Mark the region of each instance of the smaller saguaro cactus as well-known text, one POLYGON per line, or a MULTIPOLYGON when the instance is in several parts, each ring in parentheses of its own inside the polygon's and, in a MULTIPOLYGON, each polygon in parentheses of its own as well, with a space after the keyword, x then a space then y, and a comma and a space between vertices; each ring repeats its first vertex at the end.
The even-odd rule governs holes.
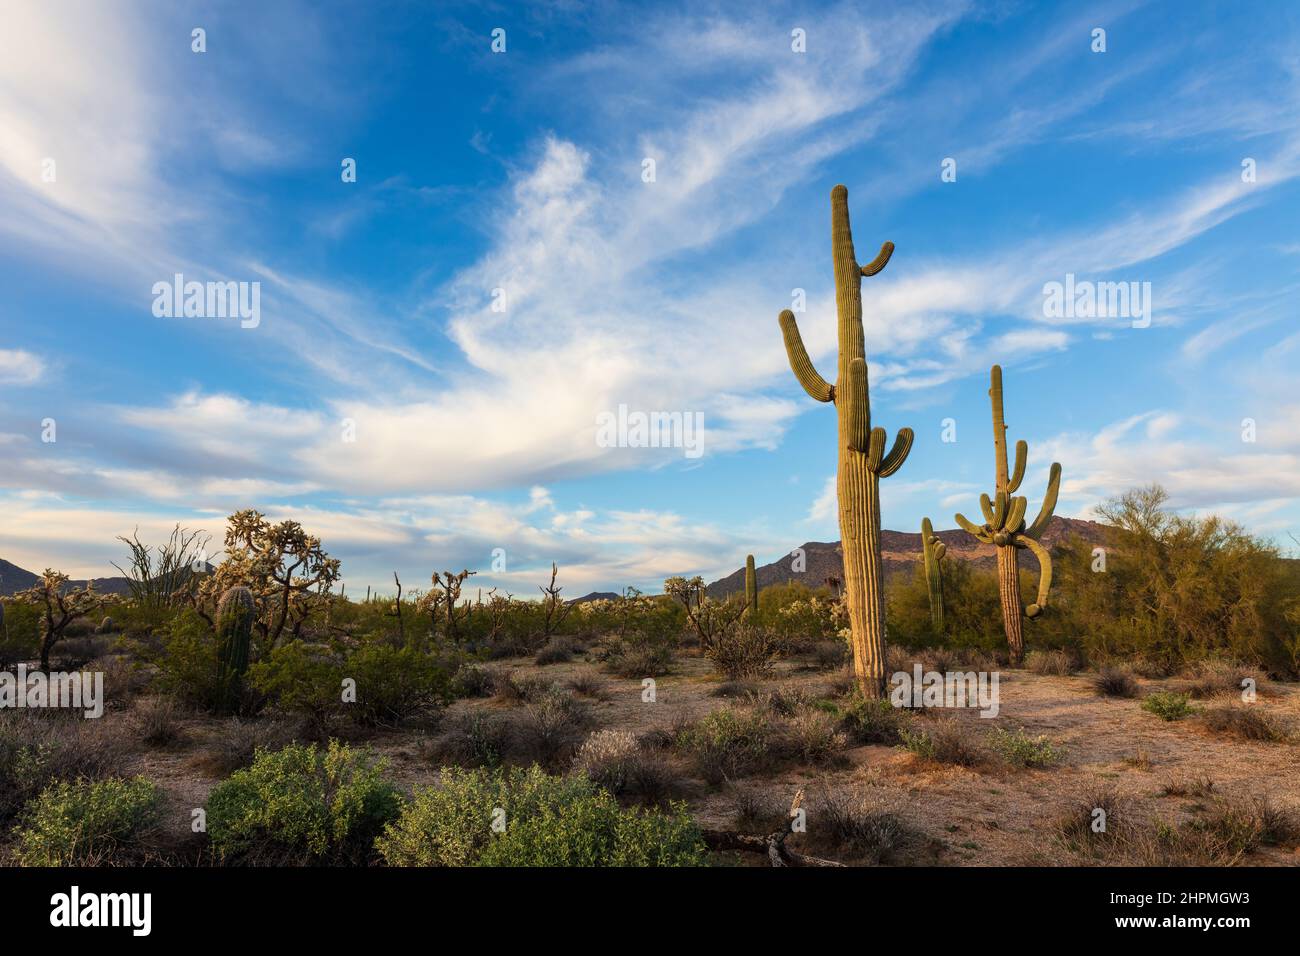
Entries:
POLYGON ((746 557, 745 576, 745 583, 746 605, 751 616, 756 616, 758 612, 758 590, 754 555, 750 554, 746 557))
POLYGON ((218 684, 222 698, 221 704, 225 708, 231 708, 237 704, 240 684, 249 663, 252 627, 256 616, 255 603, 251 590, 244 586, 235 586, 226 590, 218 604, 217 619, 218 684))
POLYGON ((1048 484, 1041 510, 1031 525, 1024 522, 1028 498, 1014 495, 1025 475, 1028 447, 1024 439, 1016 443, 1014 470, 1008 468, 1008 462, 1001 368, 995 364, 991 370, 991 386, 989 392, 992 408, 996 473, 995 496, 981 494, 981 505, 986 524, 979 527, 959 513, 954 518, 962 528, 982 542, 996 545, 998 564, 999 590, 1004 624, 1013 663, 1020 664, 1024 655, 1022 617, 1036 618, 1047 605, 1052 576, 1052 564, 1049 552, 1038 542, 1052 517, 1059 493, 1062 466, 1054 461, 1050 466, 1048 484), (1026 548, 1034 553, 1040 565, 1040 577, 1036 602, 1022 608, 1019 575, 1018 552, 1026 548))
POLYGON ((942 634, 944 626, 944 600, 941 562, 946 553, 946 545, 934 535, 931 520, 923 517, 921 535, 924 563, 924 569, 927 582, 932 626, 936 632, 942 634))

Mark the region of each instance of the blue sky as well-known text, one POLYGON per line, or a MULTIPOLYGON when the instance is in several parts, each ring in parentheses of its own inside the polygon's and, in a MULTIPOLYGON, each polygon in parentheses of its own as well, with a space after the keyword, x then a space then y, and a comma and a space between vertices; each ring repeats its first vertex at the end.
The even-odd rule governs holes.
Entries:
POLYGON ((788 369, 775 316, 805 289, 802 335, 822 373, 833 376, 835 327, 829 240, 829 188, 846 183, 860 259, 895 241, 889 268, 862 283, 875 424, 916 429, 912 457, 883 487, 884 526, 913 531, 924 514, 946 528, 992 484, 987 367, 1004 365, 1010 435, 1031 443, 1026 490, 1035 509, 1052 459, 1064 464, 1060 514, 1083 516, 1103 497, 1158 480, 1182 509, 1223 513, 1285 544, 1300 527, 1300 327, 1300 13, 1284 4, 998 3, 440 5, 335 3, 107 4, 7 3, 0 68, 0 556, 26 567, 105 575, 131 529, 156 540, 176 521, 220 535, 223 516, 244 506, 303 521, 342 562, 349 593, 392 580, 419 588, 436 568, 481 568, 477 582, 528 596, 554 558, 571 594, 632 584, 653 589, 670 573, 726 574, 749 552, 768 562, 804 541, 838 538, 833 505, 834 411, 806 397, 788 369), (619 406, 704 415, 704 456, 688 460, 679 449, 599 448, 595 416, 619 406), (179 271, 188 279, 261 283, 261 321, 154 317, 152 286, 179 271), (1043 285, 1076 279, 1151 283, 1151 322, 1045 316, 1043 285), (506 550, 506 572, 489 571, 494 548, 506 550), (357 182, 342 182, 343 159, 356 159, 357 182), (206 30, 206 53, 192 52, 193 28, 206 30), (506 289, 506 311, 493 312, 493 289, 506 289), (56 421, 56 442, 41 441, 44 419, 56 421), (949 417, 958 441, 940 440, 949 417))

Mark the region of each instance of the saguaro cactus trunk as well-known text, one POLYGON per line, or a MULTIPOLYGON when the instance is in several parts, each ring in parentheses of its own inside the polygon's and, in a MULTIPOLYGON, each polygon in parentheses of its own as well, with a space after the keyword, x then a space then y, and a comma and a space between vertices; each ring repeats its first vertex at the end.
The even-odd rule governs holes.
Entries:
POLYGON ((865 696, 881 697, 885 690, 884 654, 886 630, 880 538, 879 479, 894 474, 906 460, 914 437, 911 429, 901 428, 889 453, 885 454, 886 431, 871 424, 861 298, 861 277, 877 275, 888 263, 894 244, 885 241, 877 258, 865 265, 858 264, 853 245, 845 186, 837 184, 831 192, 832 244, 838 318, 838 359, 836 384, 827 383, 814 368, 803 345, 793 313, 786 309, 779 317, 791 369, 810 396, 819 401, 835 403, 838 413, 838 441, 837 494, 844 566, 845 601, 849 613, 856 680, 865 696))
POLYGON ((991 499, 987 494, 981 495, 981 506, 985 519, 985 525, 977 526, 960 514, 954 516, 960 526, 979 540, 996 545, 1000 599, 1005 631, 1013 663, 1020 664, 1024 655, 1022 617, 1036 618, 1047 605, 1052 573, 1051 554, 1038 542, 1053 514, 1059 490, 1061 465, 1053 462, 1050 469, 1048 487, 1041 510, 1033 524, 1026 527, 1024 520, 1027 504, 1026 497, 1013 495, 1023 481, 1027 460, 1027 442, 1017 441, 1014 470, 1008 468, 1001 367, 994 365, 991 370, 991 386, 989 391, 992 407, 996 471, 995 496, 991 499), (1033 551, 1041 566, 1037 601, 1022 609, 1019 575, 1018 552, 1022 547, 1033 551))
POLYGON ((746 557, 745 578, 746 607, 751 618, 758 614, 758 589, 754 556, 751 554, 746 557))

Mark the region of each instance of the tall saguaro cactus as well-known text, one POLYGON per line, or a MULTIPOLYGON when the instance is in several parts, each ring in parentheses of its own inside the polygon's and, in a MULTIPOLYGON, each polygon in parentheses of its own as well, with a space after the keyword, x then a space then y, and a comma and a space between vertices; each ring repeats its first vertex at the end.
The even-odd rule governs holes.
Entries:
POLYGON ((838 359, 835 385, 824 380, 811 363, 791 310, 782 311, 779 319, 791 368, 804 389, 816 400, 836 404, 838 415, 837 494, 844 566, 845 599, 849 613, 856 680, 865 696, 881 697, 884 693, 885 608, 880 540, 879 479, 893 474, 901 467, 911 448, 914 433, 908 428, 900 429, 891 449, 885 454, 886 430, 871 425, 867 366, 862 318, 861 279, 881 272, 893 254, 893 243, 885 242, 875 259, 862 266, 855 256, 849 218, 846 186, 836 185, 831 192, 832 246, 838 318, 838 359))
POLYGON ((249 663, 252 627, 256 616, 255 600, 250 589, 244 586, 232 586, 222 595, 217 610, 218 685, 222 696, 221 707, 233 710, 238 704, 240 685, 249 663))
POLYGON ((935 537, 930 519, 923 518, 921 535, 925 574, 928 587, 931 622, 936 633, 942 634, 944 626, 944 601, 941 560, 946 553, 946 545, 935 537))
POLYGON ((754 557, 751 553, 746 559, 745 574, 745 583, 746 605, 751 618, 756 616, 758 612, 758 590, 754 557))
POLYGON ((1024 519, 1027 503, 1026 497, 1013 495, 1023 481, 1027 460, 1027 443, 1023 440, 1017 441, 1014 470, 1009 472, 1003 404, 1002 373, 1000 366, 994 365, 991 370, 991 386, 989 391, 992 407, 996 468, 995 497, 981 494, 981 506, 986 523, 979 527, 958 513, 954 518, 961 527, 979 540, 996 546, 1000 597, 1004 624, 1013 663, 1021 663, 1024 655, 1022 616, 1036 618, 1047 605, 1052 573, 1050 553, 1038 542, 1053 514, 1059 491, 1061 465, 1055 462, 1051 464, 1047 490, 1040 512, 1032 524, 1026 526, 1024 519), (1019 575, 1019 549, 1031 549, 1040 563, 1040 576, 1036 602, 1022 608, 1019 575))

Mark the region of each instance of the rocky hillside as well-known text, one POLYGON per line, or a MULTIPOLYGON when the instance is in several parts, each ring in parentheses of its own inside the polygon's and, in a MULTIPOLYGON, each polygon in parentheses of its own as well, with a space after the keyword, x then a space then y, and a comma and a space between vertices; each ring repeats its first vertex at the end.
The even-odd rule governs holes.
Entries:
MULTIPOLYGON (((843 572, 839 541, 827 543, 810 541, 802 545, 805 557, 805 569, 801 574, 793 571, 794 558, 790 554, 756 569, 759 588, 798 580, 812 588, 824 585, 828 577, 842 578, 843 572)), ((911 572, 915 563, 921 559, 920 533, 882 530, 882 554, 886 577, 911 572)), ((977 541, 960 528, 936 532, 936 536, 946 544, 948 556, 953 559, 971 562, 976 568, 991 569, 996 565, 995 547, 977 541)), ((1099 545, 1102 541, 1105 527, 1095 521, 1058 517, 1053 518, 1041 541, 1050 549, 1074 534, 1099 545)), ((720 598, 735 592, 744 592, 744 570, 742 566, 731 574, 707 586, 709 595, 720 598)), ((1037 561, 1031 552, 1021 551, 1021 567, 1037 571, 1037 561)))

